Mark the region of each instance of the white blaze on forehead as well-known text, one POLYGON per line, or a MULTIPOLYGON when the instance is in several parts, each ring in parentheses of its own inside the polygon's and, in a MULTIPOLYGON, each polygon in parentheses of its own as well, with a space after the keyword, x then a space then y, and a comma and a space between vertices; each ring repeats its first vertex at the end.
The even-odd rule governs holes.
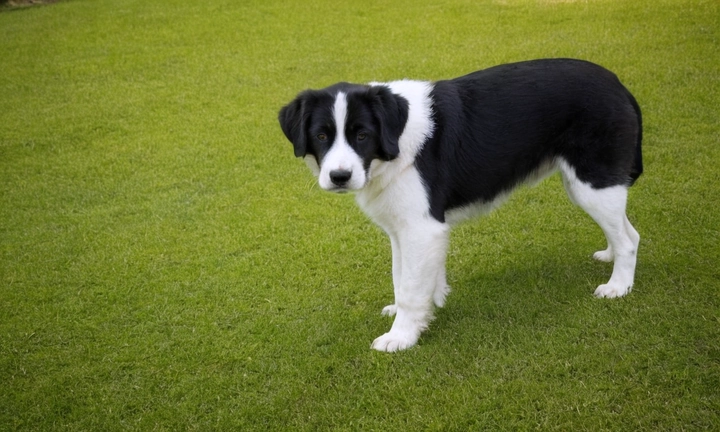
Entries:
POLYGON ((337 129, 337 138, 342 137, 344 140, 344 135, 345 125, 347 117, 347 99, 345 93, 339 92, 336 97, 336 99, 333 108, 333 114, 335 125, 337 129))
POLYGON ((351 177, 345 186, 345 189, 352 190, 360 189, 365 185, 366 177, 362 159, 350 146, 347 141, 345 134, 348 107, 346 94, 340 91, 336 97, 333 107, 333 118, 335 125, 336 132, 334 140, 328 152, 324 157, 322 161, 319 176, 319 185, 324 189, 328 190, 337 189, 330 177, 330 172, 339 170, 348 171, 352 173, 351 177))

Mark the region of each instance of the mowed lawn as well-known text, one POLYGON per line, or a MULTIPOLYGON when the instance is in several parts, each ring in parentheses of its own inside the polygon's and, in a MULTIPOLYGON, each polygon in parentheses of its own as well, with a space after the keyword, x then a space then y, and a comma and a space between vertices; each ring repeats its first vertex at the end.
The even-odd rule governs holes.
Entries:
POLYGON ((527 0, 361 1, 205 1, 68 0, 29 7, 0 6, 0 430, 293 430, 527 430, 594 431, 720 430, 720 3, 714 0, 527 0), (459 226, 453 233, 447 268, 453 292, 416 348, 390 355, 370 350, 369 343, 392 325, 379 311, 392 300, 389 242, 360 212, 350 197, 321 192, 303 162, 296 159, 276 120, 278 109, 303 89, 323 87, 339 81, 369 82, 401 78, 444 79, 501 63, 543 57, 574 57, 590 60, 615 71, 643 108, 645 173, 631 190, 628 215, 642 236, 635 286, 629 297, 610 301, 593 298, 594 287, 608 280, 612 265, 592 261, 592 253, 606 246, 600 229, 567 199, 558 177, 522 191, 489 217, 459 226))

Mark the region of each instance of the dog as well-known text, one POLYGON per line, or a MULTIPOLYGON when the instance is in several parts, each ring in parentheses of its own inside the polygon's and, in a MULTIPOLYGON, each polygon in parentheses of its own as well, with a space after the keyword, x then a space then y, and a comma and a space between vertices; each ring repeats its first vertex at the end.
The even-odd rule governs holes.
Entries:
POLYGON ((432 319, 434 307, 443 307, 448 291, 445 266, 450 227, 466 219, 486 213, 499 206, 518 185, 536 182, 558 170, 570 200, 588 213, 605 233, 607 248, 593 254, 596 260, 615 263, 610 280, 596 288, 594 296, 607 298, 622 297, 632 290, 640 237, 626 216, 627 191, 643 172, 641 109, 633 96, 612 72, 598 65, 577 59, 541 59, 496 66, 453 79, 434 82, 407 80, 362 85, 342 82, 320 90, 304 90, 278 112, 281 129, 293 146, 295 157, 302 157, 318 179, 320 188, 336 193, 353 192, 361 209, 389 235, 392 251, 392 274, 395 302, 382 310, 382 314, 395 317, 390 331, 373 340, 372 349, 390 352, 413 347, 432 319))

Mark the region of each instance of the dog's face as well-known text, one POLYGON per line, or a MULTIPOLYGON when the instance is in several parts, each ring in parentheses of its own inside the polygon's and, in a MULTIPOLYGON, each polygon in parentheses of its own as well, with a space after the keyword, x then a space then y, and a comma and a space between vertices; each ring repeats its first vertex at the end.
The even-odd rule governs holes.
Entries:
POLYGON ((369 180, 371 163, 375 160, 388 161, 395 159, 399 153, 399 138, 403 131, 408 116, 408 102, 403 98, 393 93, 386 86, 370 86, 340 83, 321 90, 308 90, 299 94, 293 101, 281 109, 279 116, 280 125, 287 138, 292 142, 296 157, 303 157, 318 179, 320 187, 325 190, 339 192, 358 190, 364 187, 369 180))

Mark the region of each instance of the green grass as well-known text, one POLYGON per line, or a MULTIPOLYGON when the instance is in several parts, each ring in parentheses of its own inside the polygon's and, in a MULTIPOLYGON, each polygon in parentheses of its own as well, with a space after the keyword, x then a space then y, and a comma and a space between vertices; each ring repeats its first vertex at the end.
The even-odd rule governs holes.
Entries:
POLYGON ((0 9, 0 429, 5 430, 650 430, 720 430, 720 200, 720 56, 720 4, 715 1, 503 1, 383 2, 200 1, 69 0, 50 5, 0 9), (569 203, 557 178, 521 192, 490 217, 458 227, 453 234, 447 272, 454 292, 416 348, 391 355, 371 351, 368 344, 392 324, 378 312, 392 299, 389 242, 356 208, 351 197, 321 193, 275 121, 278 109, 304 88, 325 86, 340 80, 443 79, 511 60, 559 56, 586 58, 614 70, 637 97, 645 114, 645 174, 631 191, 629 213, 642 238, 635 288, 629 297, 611 301, 592 298, 594 287, 608 279, 612 267, 592 261, 590 253, 605 246, 601 232, 584 213, 569 203))

